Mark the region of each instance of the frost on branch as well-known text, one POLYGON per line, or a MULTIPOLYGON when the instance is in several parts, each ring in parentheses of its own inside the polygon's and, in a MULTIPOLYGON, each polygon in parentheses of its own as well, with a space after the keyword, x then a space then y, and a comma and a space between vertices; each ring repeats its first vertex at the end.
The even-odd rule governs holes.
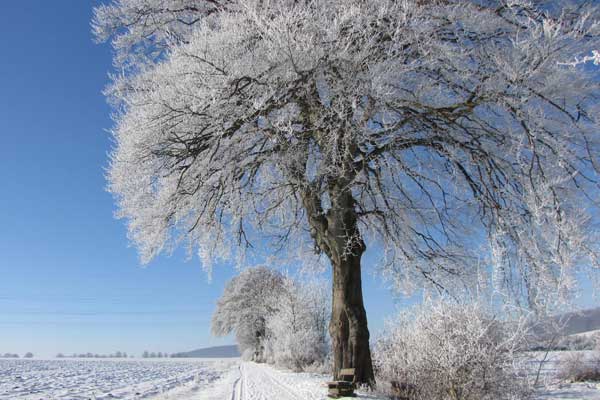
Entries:
POLYGON ((567 65, 575 67, 576 66, 590 62, 591 62, 595 65, 600 65, 600 53, 596 50, 592 50, 592 54, 591 55, 587 55, 581 58, 577 58, 577 57, 572 61, 563 63, 563 65, 567 65))
POLYGON ((116 0, 111 4, 103 4, 94 9, 94 15, 92 23, 93 32, 97 40, 101 42, 106 41, 112 37, 112 45, 116 51, 115 60, 115 66, 126 68, 138 68, 147 63, 153 63, 172 46, 188 42, 196 26, 206 22, 207 17, 225 8, 231 2, 228 0, 116 0))
POLYGON ((215 2, 121 0, 96 10, 96 34, 102 39, 112 35, 118 58, 139 66, 116 78, 108 93, 117 106, 108 185, 118 202, 118 216, 128 220, 129 234, 145 261, 184 242, 200 253, 206 266, 216 258, 232 258, 244 264, 246 253, 259 260, 267 254, 290 255, 302 248, 332 255, 331 238, 326 236, 332 208, 341 197, 350 198, 350 212, 356 216, 359 231, 349 236, 345 245, 348 250, 363 242, 384 254, 379 267, 401 289, 428 286, 444 292, 484 271, 503 294, 524 300, 534 307, 545 304, 544 295, 569 293, 579 266, 596 266, 597 241, 592 229, 598 197, 599 148, 596 69, 565 66, 564 62, 600 48, 597 8, 570 7, 570 2, 333 0, 293 1, 284 0, 228 2, 226 7, 215 2), (161 56, 151 62, 134 60, 159 48, 161 56), (199 13, 185 8, 190 4, 203 5, 199 13))

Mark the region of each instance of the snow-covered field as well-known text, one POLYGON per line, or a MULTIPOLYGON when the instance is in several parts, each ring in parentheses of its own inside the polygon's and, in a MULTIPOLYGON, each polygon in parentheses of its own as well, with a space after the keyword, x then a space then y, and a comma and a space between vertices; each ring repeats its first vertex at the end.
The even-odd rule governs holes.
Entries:
MULTIPOLYGON (((325 400, 327 389, 322 385, 330 377, 317 374, 281 371, 267 365, 244 362, 234 359, 211 360, 203 359, 127 360, 12 360, 0 360, 0 400, 14 399, 33 400, 97 400, 120 399, 220 400, 325 400)), ((568 383, 557 380, 554 376, 567 352, 550 354, 549 362, 544 365, 543 376, 548 382, 550 390, 538 396, 537 400, 600 400, 600 385, 593 383, 568 383)), ((357 398, 372 399, 377 398, 362 394, 357 398)))
POLYGON ((0 399, 48 400, 53 399, 69 400, 108 399, 132 399, 163 398, 167 395, 171 398, 188 398, 192 394, 218 380, 237 364, 237 360, 204 360, 200 359, 152 360, 75 360, 71 359, 53 360, 6 360, 0 360, 0 399))

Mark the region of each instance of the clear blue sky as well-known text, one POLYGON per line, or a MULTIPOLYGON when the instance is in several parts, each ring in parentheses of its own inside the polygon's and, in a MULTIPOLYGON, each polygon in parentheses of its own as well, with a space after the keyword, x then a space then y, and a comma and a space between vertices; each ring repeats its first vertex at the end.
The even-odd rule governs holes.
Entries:
MULTIPOLYGON (((111 49, 106 45, 95 45, 90 34, 91 11, 97 1, 41 0, 3 2, 0 11, 0 136, 0 353, 30 351, 42 356, 53 356, 58 352, 84 352, 107 353, 119 350, 139 355, 143 350, 171 352, 188 350, 204 346, 233 343, 232 338, 217 339, 209 335, 209 319, 225 282, 236 272, 228 266, 217 269, 210 284, 197 259, 187 261, 183 252, 156 260, 144 268, 140 266, 135 249, 128 246, 124 223, 113 218, 114 206, 111 196, 105 190, 104 170, 110 145, 110 110, 101 93, 111 69, 111 49)), ((378 279, 366 272, 364 278, 366 304, 372 333, 376 334, 395 309, 393 296, 378 279)))
MULTIPOLYGON (((58 352, 88 352, 107 353, 119 350, 137 354, 144 350, 170 352, 188 350, 209 345, 234 343, 231 338, 219 339, 209 336, 209 319, 225 282, 236 272, 230 267, 218 268, 210 284, 197 259, 187 261, 183 252, 156 260, 146 267, 140 267, 135 249, 128 246, 124 223, 113 218, 114 206, 111 196, 105 190, 104 172, 111 139, 106 130, 111 127, 110 111, 101 92, 111 69, 111 50, 109 45, 94 45, 90 32, 91 11, 97 1, 41 0, 2 2, 0 14, 0 136, 0 353, 31 351, 40 356, 53 356, 58 352)), ((365 292, 372 332, 380 329, 384 318, 393 312, 392 296, 377 279, 365 274, 365 292)))

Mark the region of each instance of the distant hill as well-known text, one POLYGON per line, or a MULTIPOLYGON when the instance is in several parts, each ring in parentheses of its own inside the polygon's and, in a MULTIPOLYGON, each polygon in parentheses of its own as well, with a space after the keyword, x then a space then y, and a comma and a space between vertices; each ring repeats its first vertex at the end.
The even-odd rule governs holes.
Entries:
POLYGON ((179 358, 231 358, 240 357, 239 351, 236 345, 229 345, 225 346, 218 346, 199 349, 187 352, 182 352, 173 354, 172 357, 179 358))
POLYGON ((600 308, 595 308, 564 314, 559 318, 563 321, 567 321, 564 334, 568 335, 579 334, 600 329, 600 308))
POLYGON ((600 308, 593 308, 591 309, 581 310, 565 313, 543 320, 538 320, 532 324, 533 331, 537 334, 543 336, 547 331, 551 336, 553 333, 555 328, 562 327, 562 335, 571 335, 580 334, 597 330, 600 330, 600 308))
POLYGON ((600 347, 600 308, 593 308, 591 309, 574 311, 561 314, 545 320, 539 320, 531 326, 532 330, 536 337, 531 343, 531 348, 537 350, 591 350, 600 347), (562 334, 556 343, 556 329, 560 329, 562 334))

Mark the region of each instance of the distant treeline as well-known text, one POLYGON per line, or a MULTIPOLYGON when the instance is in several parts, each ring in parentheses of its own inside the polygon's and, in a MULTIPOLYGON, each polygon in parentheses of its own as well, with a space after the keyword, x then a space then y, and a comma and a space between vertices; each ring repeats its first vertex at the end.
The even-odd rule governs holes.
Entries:
MULTIPOLYGON (((81 354, 74 353, 70 355, 66 355, 62 353, 57 354, 55 358, 92 358, 96 359, 109 358, 123 358, 134 357, 134 355, 129 355, 125 352, 118 351, 114 354, 110 354, 84 353, 79 353, 81 354)), ((164 358, 175 357, 178 355, 169 355, 168 353, 158 352, 152 352, 144 351, 141 355, 142 358, 164 358)))
POLYGON ((170 355, 167 353, 157 352, 159 353, 145 351, 142 355, 142 358, 166 358, 173 357, 176 355, 170 355))
MULTIPOLYGON (((0 352, 0 358, 19 358, 19 355, 15 353, 7 353, 1 354, 0 352)), ((34 357, 33 353, 29 352, 22 357, 25 358, 32 358, 34 357)))
POLYGON ((113 354, 98 354, 87 352, 89 353, 84 353, 78 354, 74 353, 70 355, 65 355, 62 353, 57 354, 55 358, 128 358, 128 356, 126 352, 121 352, 119 351, 113 354))

